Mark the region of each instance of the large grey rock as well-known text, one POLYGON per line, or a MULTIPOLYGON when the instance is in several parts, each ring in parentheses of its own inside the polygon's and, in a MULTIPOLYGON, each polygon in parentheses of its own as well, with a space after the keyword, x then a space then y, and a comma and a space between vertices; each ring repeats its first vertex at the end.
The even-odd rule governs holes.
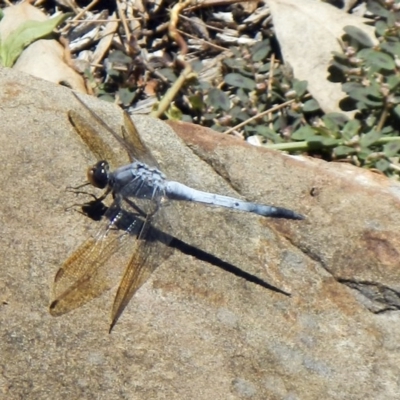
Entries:
MULTIPOLYGON (((400 396, 400 341, 398 248, 400 225, 399 200, 400 186, 380 176, 345 165, 330 164, 301 157, 296 158, 248 146, 231 138, 185 126, 182 135, 189 148, 162 122, 142 117, 134 120, 168 177, 198 188, 291 208, 307 216, 306 221, 285 221, 192 204, 180 205, 180 221, 172 221, 175 236, 187 243, 291 293, 291 298, 268 290, 176 250, 134 297, 111 335, 107 332, 114 290, 70 313, 55 319, 48 314, 49 293, 54 274, 67 256, 96 228, 97 223, 65 208, 78 200, 64 188, 83 182, 85 168, 95 161, 69 124, 66 111, 81 108, 68 89, 6 70, 0 70, 0 156, 2 163, 0 190, 1 243, 0 250, 0 398, 11 399, 123 399, 394 399, 400 396)), ((121 114, 116 107, 88 98, 87 102, 116 130, 121 123, 121 114)), ((121 256, 112 267, 119 274, 124 261, 121 256)), ((127 160, 121 150, 121 164, 127 160)))

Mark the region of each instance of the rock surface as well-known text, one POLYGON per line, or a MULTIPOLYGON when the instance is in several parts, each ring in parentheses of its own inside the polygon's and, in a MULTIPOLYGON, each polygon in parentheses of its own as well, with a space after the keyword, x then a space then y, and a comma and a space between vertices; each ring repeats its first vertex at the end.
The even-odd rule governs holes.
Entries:
MULTIPOLYGON (((399 205, 400 185, 381 176, 346 165, 288 156, 247 145, 232 138, 182 124, 174 124, 187 146, 162 122, 143 117, 134 120, 168 177, 197 188, 290 208, 305 215, 306 221, 274 220, 232 211, 192 204, 181 204, 180 221, 172 221, 175 235, 186 243, 291 293, 291 297, 270 291, 177 250, 157 270, 131 301, 111 335, 107 331, 114 290, 70 313, 55 319, 48 314, 49 293, 54 275, 63 261, 97 227, 95 222, 65 208, 77 202, 76 196, 65 191, 65 187, 79 185, 85 178, 85 168, 96 161, 70 126, 66 113, 70 109, 79 110, 80 106, 67 89, 7 70, 0 70, 0 156, 2 163, 0 186, 1 244, 0 257, 0 398, 13 399, 292 399, 394 399, 400 397, 400 298, 399 246, 400 216, 399 205)), ((87 98, 87 102, 116 130, 121 123, 121 113, 114 106, 87 98)), ((126 161, 121 150, 121 163, 126 161)))

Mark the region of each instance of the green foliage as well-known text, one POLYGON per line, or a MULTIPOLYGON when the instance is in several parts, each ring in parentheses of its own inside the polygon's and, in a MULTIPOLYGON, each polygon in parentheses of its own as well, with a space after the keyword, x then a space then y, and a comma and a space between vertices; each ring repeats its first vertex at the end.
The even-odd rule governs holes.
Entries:
MULTIPOLYGON (((143 65, 137 62, 134 62, 133 58, 120 50, 115 50, 109 54, 105 63, 105 67, 103 79, 101 84, 95 82, 99 80, 94 77, 92 78, 94 91, 99 98, 109 101, 115 101, 115 97, 117 97, 122 105, 126 107, 131 105, 137 99, 141 92, 138 87, 136 77, 143 72, 143 65)), ((172 82, 176 80, 176 77, 169 68, 167 71, 163 71, 166 78, 172 82)))
MULTIPOLYGON (((332 63, 332 76, 341 81, 343 90, 348 97, 341 102, 347 110, 357 110, 355 118, 349 121, 345 114, 334 113, 307 119, 307 112, 316 112, 317 106, 313 99, 303 102, 296 112, 303 112, 303 120, 292 133, 285 136, 285 143, 279 141, 269 132, 268 141, 274 142, 267 147, 286 150, 293 153, 306 152, 330 160, 344 160, 366 168, 375 169, 398 180, 400 172, 400 49, 400 10, 399 3, 369 1, 369 9, 378 17, 375 24, 379 45, 374 46, 370 39, 359 29, 351 26, 345 27, 345 34, 343 38, 343 53, 335 53, 332 63)), ((301 96, 304 89, 301 84, 295 82, 293 86, 297 96, 301 96)))
MULTIPOLYGON (((397 179, 400 171, 400 60, 400 12, 399 2, 368 0, 369 11, 374 15, 376 34, 380 42, 376 46, 365 33, 356 27, 347 26, 342 41, 344 51, 333 54, 331 66, 331 79, 342 84, 343 90, 347 97, 342 101, 343 111, 356 110, 355 118, 351 119, 344 113, 324 114, 318 103, 307 91, 307 82, 295 79, 290 69, 272 56, 277 54, 272 30, 263 30, 264 39, 253 46, 238 46, 230 48, 230 54, 218 64, 220 75, 213 71, 211 80, 204 71, 207 64, 200 58, 192 62, 192 68, 198 75, 198 79, 186 82, 166 114, 167 118, 191 121, 223 132, 240 125, 234 132, 246 138, 257 134, 267 147, 286 151, 292 154, 307 154, 328 160, 342 160, 366 168, 376 169, 397 179)), ((161 58, 161 66, 155 68, 158 76, 142 79, 145 69, 137 55, 128 56, 120 51, 113 51, 105 62, 105 76, 102 84, 96 88, 99 97, 111 98, 116 95, 125 106, 132 104, 144 94, 146 85, 153 87, 150 80, 157 81, 154 90, 159 99, 179 77, 182 68, 161 58)))
MULTIPOLYGON (((24 49, 30 44, 37 40, 45 37, 51 34, 55 28, 72 15, 72 13, 68 13, 66 14, 61 14, 45 21, 27 21, 19 26, 7 36, 5 40, 0 39, 0 64, 5 67, 12 67, 24 49)), ((4 16, 1 13, 0 19, 4 16)))
POLYGON ((223 76, 220 82, 210 83, 201 79, 201 73, 199 80, 186 87, 185 102, 177 102, 176 104, 182 111, 183 118, 220 131, 247 121, 242 131, 245 137, 257 134, 261 136, 269 143, 284 143, 285 140, 280 133, 290 126, 292 130, 300 126, 305 112, 310 117, 320 112, 318 103, 312 99, 307 99, 307 82, 293 79, 290 73, 283 68, 277 68, 277 61, 272 67, 270 59, 272 53, 270 39, 268 38, 249 48, 248 46, 230 48, 231 56, 223 60, 223 76), (293 107, 267 115, 261 115, 267 110, 288 100, 293 100, 293 107), (249 122, 249 118, 255 118, 249 122))
POLYGON ((348 97, 343 102, 350 109, 357 109, 356 119, 343 124, 339 124, 333 133, 339 141, 339 146, 332 149, 331 155, 332 159, 347 159, 358 165, 379 170, 390 176, 398 178, 399 173, 400 143, 399 131, 400 121, 399 109, 400 101, 400 65, 398 57, 400 53, 400 27, 398 23, 400 19, 400 13, 396 4, 391 2, 381 3, 374 1, 369 2, 370 11, 381 17, 375 22, 376 34, 379 40, 379 45, 374 46, 366 36, 359 29, 352 27, 346 27, 343 39, 343 54, 334 54, 332 65, 337 72, 336 76, 342 76, 342 86, 348 97))

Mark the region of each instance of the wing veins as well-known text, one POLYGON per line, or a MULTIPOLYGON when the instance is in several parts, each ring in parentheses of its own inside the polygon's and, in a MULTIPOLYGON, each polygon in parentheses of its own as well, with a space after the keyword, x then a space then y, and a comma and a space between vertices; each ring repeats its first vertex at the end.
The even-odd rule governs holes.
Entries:
POLYGON ((108 229, 104 231, 103 226, 98 235, 87 240, 66 260, 56 275, 53 288, 53 299, 50 306, 50 312, 54 315, 60 315, 79 307, 89 301, 99 296, 105 291, 110 288, 107 279, 104 279, 105 271, 101 268, 106 266, 107 262, 115 252, 130 243, 127 237, 134 236, 125 231, 122 232, 118 231, 115 234, 108 229))

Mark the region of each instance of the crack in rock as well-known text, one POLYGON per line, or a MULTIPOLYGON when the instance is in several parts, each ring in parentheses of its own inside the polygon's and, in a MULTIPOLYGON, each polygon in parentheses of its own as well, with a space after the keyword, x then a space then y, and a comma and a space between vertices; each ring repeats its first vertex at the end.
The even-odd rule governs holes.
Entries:
POLYGON ((357 281, 342 279, 337 280, 342 283, 358 292, 359 296, 356 297, 373 313, 382 313, 387 311, 398 310, 400 309, 400 291, 379 283, 363 281, 357 281))

